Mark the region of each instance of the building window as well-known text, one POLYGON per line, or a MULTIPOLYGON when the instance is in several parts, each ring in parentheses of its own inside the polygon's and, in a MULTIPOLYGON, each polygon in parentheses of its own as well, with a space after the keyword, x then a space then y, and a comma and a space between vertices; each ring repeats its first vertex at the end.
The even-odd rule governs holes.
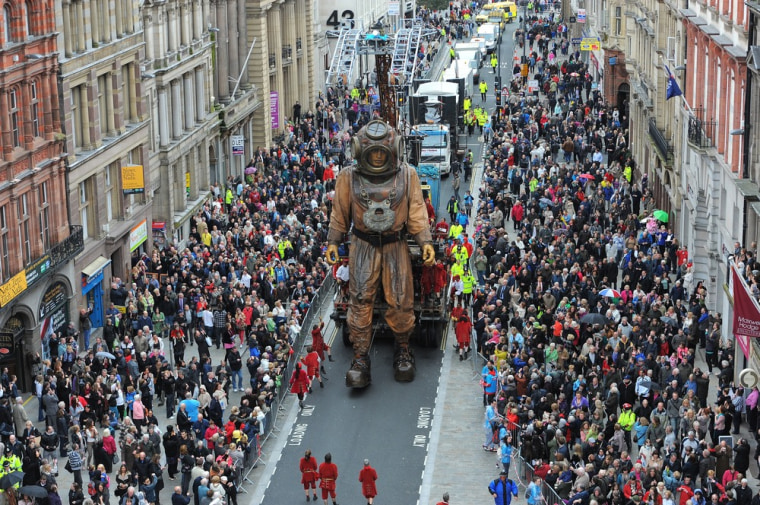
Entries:
POLYGON ((3 8, 3 18, 4 38, 5 42, 9 43, 14 41, 14 36, 12 28, 12 11, 10 5, 5 4, 3 8))
POLYGON ((83 238, 85 239, 89 238, 94 229, 94 210, 91 205, 92 197, 91 199, 90 179, 79 183, 79 207, 80 219, 83 230, 83 238))
POLYGON ((50 244, 50 223, 49 216, 50 210, 48 194, 48 182, 43 182, 39 188, 39 204, 40 238, 42 247, 42 251, 48 251, 50 244))
POLYGON ((136 101, 135 82, 132 63, 123 65, 121 70, 123 97, 123 112, 125 122, 130 123, 136 121, 136 101))
POLYGON ((28 2, 24 4, 24 13, 25 15, 24 19, 25 29, 25 33, 26 37, 30 37, 35 35, 35 29, 33 23, 33 5, 28 2))
POLYGON ((622 9, 620 6, 616 6, 618 7, 615 7, 615 35, 620 36, 622 32, 622 9))
POLYGON ((10 266, 9 243, 7 205, 3 205, 0 209, 0 282, 5 282, 10 276, 10 266))
POLYGON ((17 219, 19 223, 18 228, 21 257, 23 261, 23 265, 27 265, 31 260, 32 256, 31 251, 31 247, 29 217, 29 210, 28 193, 26 193, 17 198, 17 219))
POLYGON ((15 147, 20 147, 21 143, 20 132, 20 128, 19 105, 16 90, 11 90, 9 94, 9 111, 11 123, 12 145, 15 147))
POLYGON ((113 110, 112 103, 111 88, 109 80, 112 76, 109 72, 98 77, 98 109, 101 136, 106 137, 111 129, 109 128, 113 123, 113 110))
POLYGON ((106 212, 108 222, 121 217, 121 212, 122 204, 121 195, 119 191, 118 183, 120 172, 120 166, 119 162, 114 162, 109 165, 105 171, 106 212))
POLYGON ((33 137, 40 137, 41 135, 40 129, 39 112, 39 108, 37 86, 37 82, 32 82, 30 87, 31 103, 31 113, 32 117, 33 137))

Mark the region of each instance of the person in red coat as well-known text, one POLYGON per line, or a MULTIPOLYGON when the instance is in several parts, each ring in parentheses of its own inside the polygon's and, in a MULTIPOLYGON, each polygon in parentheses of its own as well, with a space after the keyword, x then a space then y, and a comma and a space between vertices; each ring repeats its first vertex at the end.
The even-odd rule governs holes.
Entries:
POLYGON ((307 371, 303 368, 302 364, 298 361, 289 382, 290 384, 290 391, 298 396, 299 400, 299 407, 303 409, 303 401, 306 393, 310 387, 310 381, 308 377, 307 371))
POLYGON ((327 453, 324 458, 324 462, 320 464, 318 470, 320 482, 320 487, 322 491, 322 498, 325 505, 327 505, 328 493, 332 499, 333 505, 337 505, 336 500, 336 481, 338 477, 338 467, 332 462, 330 453, 327 453))
POLYGON ((448 273, 445 266, 441 260, 437 260, 435 267, 434 265, 435 271, 433 287, 433 293, 437 295, 441 294, 445 288, 448 280, 448 273))
POLYGON ((307 450, 300 461, 299 468, 302 474, 301 484, 303 484, 306 497, 306 501, 311 501, 309 489, 313 490, 313 500, 317 502, 316 483, 318 476, 318 464, 316 458, 312 456, 311 451, 307 450))
POLYGON ((367 500, 368 505, 372 505, 375 496, 377 496, 377 491, 375 482, 378 477, 376 470, 370 466, 368 459, 364 459, 364 466, 360 472, 359 476, 359 480, 362 485, 362 494, 367 500))
MULTIPOLYGON (((320 324, 313 326, 311 334, 312 336, 312 346, 319 356, 321 362, 325 361, 324 351, 327 351, 327 356, 329 361, 333 361, 331 354, 331 348, 324 341, 322 330, 324 327, 324 322, 320 320, 320 324)), ((323 373, 325 373, 323 365, 321 369, 323 373)))
POLYGON ((324 388, 323 384, 319 369, 320 365, 320 360, 317 352, 314 350, 312 346, 307 346, 307 354, 302 360, 303 364, 307 367, 307 375, 311 383, 316 378, 319 383, 321 388, 324 388))
POLYGON ((472 329, 472 324, 468 316, 463 313, 458 319, 455 329, 455 333, 457 341, 459 353, 459 360, 461 361, 467 358, 470 348, 472 329))

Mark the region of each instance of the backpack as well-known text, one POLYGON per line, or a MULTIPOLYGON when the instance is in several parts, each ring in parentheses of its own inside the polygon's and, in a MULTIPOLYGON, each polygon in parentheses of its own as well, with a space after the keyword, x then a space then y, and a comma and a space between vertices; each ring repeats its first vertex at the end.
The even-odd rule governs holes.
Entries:
POLYGON ((97 490, 93 482, 89 482, 87 486, 87 491, 90 496, 94 496, 97 494, 97 490))

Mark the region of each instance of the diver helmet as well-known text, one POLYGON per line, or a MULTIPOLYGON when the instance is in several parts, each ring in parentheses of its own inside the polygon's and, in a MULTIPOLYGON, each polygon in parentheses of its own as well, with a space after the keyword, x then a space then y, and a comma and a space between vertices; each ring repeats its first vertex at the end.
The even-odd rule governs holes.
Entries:
POLYGON ((389 124, 380 120, 373 120, 363 127, 352 139, 351 146, 353 158, 357 161, 357 168, 360 173, 371 176, 391 175, 398 170, 398 159, 402 138, 389 124))

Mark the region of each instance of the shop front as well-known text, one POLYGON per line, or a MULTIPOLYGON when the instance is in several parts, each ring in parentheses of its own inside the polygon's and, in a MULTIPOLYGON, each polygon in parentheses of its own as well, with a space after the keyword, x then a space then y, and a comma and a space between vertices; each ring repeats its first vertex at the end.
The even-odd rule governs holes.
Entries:
POLYGON ((92 329, 100 328, 104 326, 105 311, 104 296, 105 291, 103 286, 104 278, 104 269, 111 264, 111 260, 100 256, 82 270, 81 281, 82 298, 85 300, 86 306, 92 309, 90 316, 90 320, 92 329))

